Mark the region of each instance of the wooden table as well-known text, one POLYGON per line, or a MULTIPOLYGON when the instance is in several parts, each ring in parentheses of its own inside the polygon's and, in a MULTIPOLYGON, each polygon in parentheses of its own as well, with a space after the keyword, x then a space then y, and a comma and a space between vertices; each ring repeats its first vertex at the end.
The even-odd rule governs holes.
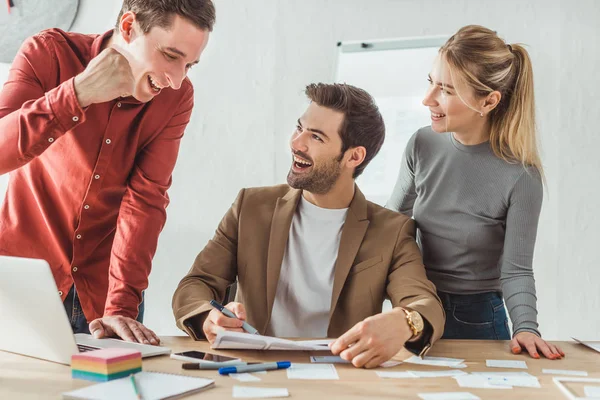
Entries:
MULTIPOLYGON (((552 375, 542 374, 542 368, 581 370, 588 371, 591 378, 600 378, 600 354, 574 342, 557 342, 567 354, 566 358, 555 361, 544 359, 534 360, 524 355, 513 356, 509 352, 508 342, 498 341, 476 341, 442 340, 434 346, 428 355, 466 359, 464 372, 485 371, 491 372, 510 371, 497 368, 486 368, 485 359, 526 360, 529 373, 540 378, 541 388, 515 388, 511 390, 479 389, 460 388, 453 378, 385 379, 379 378, 373 370, 357 369, 350 365, 336 364, 340 380, 288 380, 285 370, 271 371, 264 375, 259 375, 261 382, 243 383, 228 377, 219 376, 216 371, 190 371, 181 369, 181 362, 162 356, 144 359, 143 370, 176 373, 215 379, 215 388, 185 398, 194 399, 231 399, 233 385, 287 388, 292 399, 419 399, 417 393, 432 392, 464 391, 473 393, 483 399, 509 399, 544 400, 564 398, 552 380, 552 375)), ((0 351, 0 399, 61 399, 61 393, 92 384, 86 381, 70 379, 70 367, 0 351)), ((212 351, 224 355, 233 355, 247 361, 265 361, 286 360, 308 363, 310 354, 320 354, 315 352, 253 351, 239 351, 212 351)), ((186 337, 163 337, 163 344, 176 352, 187 350, 209 351, 208 342, 194 342, 186 337)), ((385 371, 426 370, 445 370, 450 369, 410 364, 402 364, 385 371)), ((583 385, 572 387, 581 397, 583 385)), ((403 351, 396 358, 405 359, 411 355, 403 351)))

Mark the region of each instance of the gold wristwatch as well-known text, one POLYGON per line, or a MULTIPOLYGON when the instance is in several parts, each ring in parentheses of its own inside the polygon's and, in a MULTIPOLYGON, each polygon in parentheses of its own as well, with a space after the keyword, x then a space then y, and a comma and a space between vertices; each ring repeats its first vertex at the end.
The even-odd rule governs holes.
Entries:
POLYGON ((412 338, 416 337, 422 333, 424 329, 424 322, 422 316, 416 311, 410 311, 406 309, 402 308, 406 316, 407 322, 413 334, 412 338))

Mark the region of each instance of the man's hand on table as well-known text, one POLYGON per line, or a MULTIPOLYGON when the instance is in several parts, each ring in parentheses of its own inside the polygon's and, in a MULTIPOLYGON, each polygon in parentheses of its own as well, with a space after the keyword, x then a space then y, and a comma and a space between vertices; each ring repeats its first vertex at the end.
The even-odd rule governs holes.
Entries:
POLYGON ((413 334, 406 320, 405 313, 398 308, 369 317, 358 323, 329 345, 334 355, 338 355, 345 360, 349 361, 356 367, 374 368, 387 361, 400 351, 413 334))
POLYGON ((108 337, 119 337, 125 341, 153 345, 160 345, 160 340, 156 334, 151 330, 147 328, 141 323, 129 317, 117 316, 107 316, 92 321, 89 325, 89 329, 94 338, 98 339, 108 337))

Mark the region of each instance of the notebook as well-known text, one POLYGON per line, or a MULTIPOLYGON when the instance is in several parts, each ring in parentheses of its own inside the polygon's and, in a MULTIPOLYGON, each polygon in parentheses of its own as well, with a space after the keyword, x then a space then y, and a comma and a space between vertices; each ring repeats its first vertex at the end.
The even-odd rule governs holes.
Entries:
MULTIPOLYGON (((181 375, 170 374, 154 372, 141 372, 134 375, 139 389, 144 400, 152 400, 173 399, 201 391, 214 385, 214 380, 181 375)), ((126 377, 108 382, 97 384, 65 393, 63 393, 63 399, 70 400, 112 400, 116 399, 129 400, 137 400, 138 398, 131 382, 130 377, 126 377)))
POLYGON ((314 340, 296 341, 261 335, 238 332, 219 330, 216 338, 211 347, 214 349, 244 349, 267 350, 303 350, 324 351, 331 352, 328 346, 329 343, 334 341, 334 339, 324 339, 314 340))

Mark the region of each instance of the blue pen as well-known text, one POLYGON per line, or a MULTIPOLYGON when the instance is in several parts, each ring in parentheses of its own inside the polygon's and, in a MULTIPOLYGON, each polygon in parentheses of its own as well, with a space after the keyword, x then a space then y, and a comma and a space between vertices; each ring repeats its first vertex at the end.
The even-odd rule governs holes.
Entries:
POLYGON ((227 367, 220 368, 218 371, 220 375, 227 375, 231 373, 239 373, 254 372, 289 368, 291 366, 291 362, 287 361, 281 361, 279 362, 275 362, 243 365, 227 367))
MULTIPOLYGON (((233 312, 232 312, 219 303, 214 300, 210 300, 210 305, 212 306, 228 317, 238 319, 233 312)), ((244 321, 242 328, 247 332, 251 334, 259 334, 258 330, 257 330, 249 324, 248 323, 244 321)))

